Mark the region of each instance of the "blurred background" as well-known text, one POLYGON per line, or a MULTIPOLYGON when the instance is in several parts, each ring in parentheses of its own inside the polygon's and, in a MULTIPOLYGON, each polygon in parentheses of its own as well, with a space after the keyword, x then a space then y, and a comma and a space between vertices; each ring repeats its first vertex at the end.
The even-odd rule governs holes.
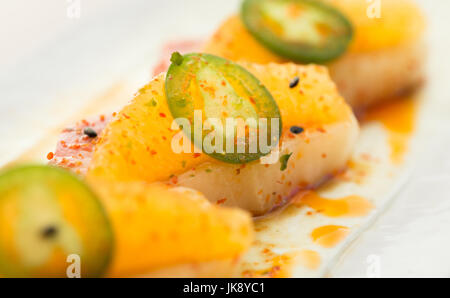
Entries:
MULTIPOLYGON (((210 34, 225 17, 238 9, 240 0, 51 0, 39 1, 20 0, 10 1, 2 0, 0 15, 0 140, 0 166, 13 159, 39 140, 47 133, 81 110, 92 98, 118 82, 126 86, 124 92, 131 95, 133 90, 151 77, 151 68, 159 57, 162 45, 168 41, 180 39, 201 39, 210 34)), ((387 212, 347 252, 332 272, 331 276, 367 276, 368 263, 373 255, 380 259, 381 276, 450 276, 450 156, 450 91, 450 29, 450 0, 417 0, 427 15, 429 23, 427 36, 429 47, 428 82, 425 93, 425 99, 433 103, 434 108, 441 107, 444 116, 429 120, 422 127, 423 132, 428 135, 410 182, 401 192, 387 212)))

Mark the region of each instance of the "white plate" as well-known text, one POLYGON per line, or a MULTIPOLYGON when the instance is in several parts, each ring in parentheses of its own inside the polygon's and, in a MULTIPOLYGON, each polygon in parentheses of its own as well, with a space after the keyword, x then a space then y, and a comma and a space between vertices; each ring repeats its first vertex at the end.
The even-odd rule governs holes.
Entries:
MULTIPOLYGON (((111 102, 104 107, 110 109, 130 98, 136 89, 151 77, 150 70, 158 57, 160 48, 164 42, 181 38, 202 38, 211 33, 221 20, 238 8, 240 1, 200 0, 179 1, 174 0, 156 1, 136 0, 122 1, 112 0, 80 1, 81 13, 80 18, 69 18, 66 11, 73 2, 51 0, 37 5, 21 0, 9 2, 3 9, 0 43, 9 45, 0 49, 0 88, 2 96, 0 103, 0 165, 12 160, 48 134, 54 134, 56 127, 82 113, 90 113, 86 106, 93 98, 104 97, 111 102), (27 15, 23 11, 34 11, 27 15)), ((403 183, 405 175, 401 175, 382 196, 377 197, 384 204, 388 199, 396 198, 389 210, 345 252, 335 267, 335 260, 347 243, 333 251, 313 277, 328 272, 332 276, 450 276, 450 231, 450 159, 448 154, 450 147, 450 94, 447 87, 450 76, 450 43, 450 21, 447 15, 450 5, 446 0, 423 1, 419 3, 424 7, 430 22, 428 35, 430 47, 429 79, 415 144, 417 155, 414 161, 416 166, 408 183, 397 195, 393 196, 403 183)), ((311 275, 298 269, 295 275, 304 276, 311 275)))

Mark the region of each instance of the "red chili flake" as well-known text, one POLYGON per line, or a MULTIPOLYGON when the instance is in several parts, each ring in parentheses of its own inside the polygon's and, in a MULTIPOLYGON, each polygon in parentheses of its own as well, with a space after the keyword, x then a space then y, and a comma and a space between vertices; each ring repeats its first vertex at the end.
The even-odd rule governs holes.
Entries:
POLYGON ((221 83, 223 85, 221 86, 226 86, 226 83, 223 79, 221 83))
POLYGON ((320 156, 322 156, 322 158, 326 158, 328 156, 324 153, 320 156))
POLYGON ((227 199, 226 198, 222 198, 224 199, 221 199, 216 202, 218 206, 219 205, 225 203, 227 199))
POLYGON ((112 115, 114 117, 118 114, 115 112, 113 112, 112 115))
POLYGON ((85 144, 82 146, 81 147, 83 151, 92 152, 92 148, 88 145, 90 144, 85 144))
POLYGON ((100 115, 100 119, 102 122, 105 121, 105 116, 104 115, 100 115))
POLYGON ((252 277, 255 275, 249 270, 244 270, 246 271, 242 272, 242 275, 245 277, 252 277))
POLYGON ((128 114, 123 113, 123 115, 125 118, 130 119, 130 116, 126 115, 128 114))
POLYGON ((84 119, 80 121, 83 123, 81 124, 88 126, 89 126, 89 122, 84 119))
POLYGON ((172 180, 170 181, 174 184, 177 184, 178 182, 178 177, 174 175, 173 175, 170 180, 172 180))
POLYGON ((154 150, 152 150, 150 151, 151 155, 155 155, 158 153, 154 150))
POLYGON ((69 149, 71 149, 75 150, 80 149, 81 146, 78 144, 76 144, 69 147, 69 149))
POLYGON ((256 104, 256 103, 253 97, 249 97, 249 99, 252 104, 256 104))
POLYGON ((63 147, 66 148, 67 146, 65 141, 63 140, 60 142, 63 147))
POLYGON ((166 140, 168 139, 164 136, 162 136, 163 141, 164 140, 166 140))
POLYGON ((202 156, 201 155, 201 153, 194 153, 193 156, 195 158, 202 156))
POLYGON ((159 115, 160 117, 164 118, 167 116, 163 113, 159 113, 159 115))
POLYGON ((54 153, 53 152, 49 152, 47 155, 47 159, 49 160, 53 159, 54 155, 54 153))
POLYGON ((269 271, 269 276, 271 277, 276 276, 276 273, 281 270, 281 267, 277 265, 277 266, 272 267, 270 273, 269 271))

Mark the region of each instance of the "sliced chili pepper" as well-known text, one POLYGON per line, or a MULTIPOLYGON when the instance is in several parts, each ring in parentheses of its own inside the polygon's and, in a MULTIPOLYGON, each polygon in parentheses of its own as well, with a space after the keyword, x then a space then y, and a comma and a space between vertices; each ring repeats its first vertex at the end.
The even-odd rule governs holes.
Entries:
POLYGON ((265 135, 267 141, 265 144, 271 149, 277 145, 281 132, 281 116, 277 105, 269 91, 262 85, 258 79, 242 67, 228 60, 211 55, 194 53, 181 56, 177 52, 166 76, 166 95, 170 111, 185 133, 197 147, 202 148, 203 152, 219 160, 229 163, 245 163, 257 160, 271 151, 262 149, 258 144, 261 135, 265 135), (205 129, 199 131, 196 121, 201 123, 205 129), (180 119, 188 120, 191 125, 187 127, 180 119), (201 118, 197 119, 198 111, 201 111, 201 118), (278 127, 271 124, 278 120, 278 127))
POLYGON ((242 5, 241 16, 246 27, 252 35, 268 49, 281 56, 294 61, 304 63, 323 63, 335 59, 345 52, 353 36, 353 29, 351 23, 344 15, 334 8, 320 1, 310 0, 245 0, 242 5))
POLYGON ((67 277, 68 257, 72 255, 79 255, 81 277, 97 277, 102 275, 110 261, 113 249, 113 236, 111 226, 104 210, 96 196, 81 180, 67 171, 59 168, 48 166, 25 166, 8 170, 0 174, 0 242, 0 276, 7 277, 67 277))

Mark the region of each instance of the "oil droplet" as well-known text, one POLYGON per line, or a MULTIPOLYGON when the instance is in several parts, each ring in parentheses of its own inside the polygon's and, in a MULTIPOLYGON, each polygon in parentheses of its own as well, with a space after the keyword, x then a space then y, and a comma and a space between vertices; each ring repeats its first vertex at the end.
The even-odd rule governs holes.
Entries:
POLYGON ((414 129, 415 123, 415 119, 418 101, 417 99, 408 97, 401 97, 389 102, 369 110, 362 120, 367 121, 378 121, 382 123, 388 131, 389 135, 389 142, 391 150, 391 160, 395 163, 402 163, 404 155, 408 148, 408 144, 410 136, 414 129))
POLYGON ((293 203, 298 206, 303 206, 305 205, 326 216, 333 217, 357 217, 366 215, 374 208, 373 204, 364 198, 356 195, 352 195, 337 199, 330 199, 321 197, 314 191, 302 192, 294 198, 293 203))
POLYGON ((335 225, 327 225, 314 229, 311 235, 313 241, 322 246, 328 248, 334 247, 344 239, 349 234, 350 230, 348 227, 335 225))
POLYGON ((307 268, 313 270, 317 269, 320 266, 321 262, 321 258, 318 252, 311 250, 303 250, 301 251, 300 251, 298 256, 299 260, 300 263, 307 268))

